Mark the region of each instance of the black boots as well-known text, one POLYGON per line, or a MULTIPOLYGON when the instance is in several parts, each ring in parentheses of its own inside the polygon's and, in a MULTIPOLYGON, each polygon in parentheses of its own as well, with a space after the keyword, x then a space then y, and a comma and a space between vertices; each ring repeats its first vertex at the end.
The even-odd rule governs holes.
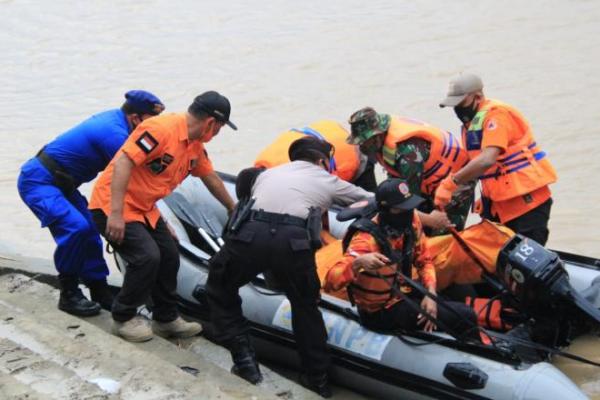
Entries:
POLYGON ((70 314, 78 316, 91 316, 99 314, 101 309, 98 303, 91 301, 86 298, 78 287, 78 283, 79 281, 77 276, 59 275, 60 288, 60 296, 58 304, 59 309, 70 314))
POLYGON ((98 303, 104 309, 108 311, 112 311, 112 305, 114 298, 114 296, 109 287, 105 279, 103 280, 99 280, 93 281, 85 280, 84 283, 90 290, 91 300, 98 303))
POLYGON ((310 390, 315 392, 324 398, 328 398, 332 397, 332 393, 331 389, 329 385, 328 378, 327 374, 324 374, 316 376, 304 373, 300 375, 300 384, 306 388, 310 390))
POLYGON ((229 347, 234 365, 231 370, 232 373, 244 379, 253 384, 257 384, 261 382, 263 378, 256 360, 256 356, 248 335, 241 335, 232 339, 229 345, 229 347))

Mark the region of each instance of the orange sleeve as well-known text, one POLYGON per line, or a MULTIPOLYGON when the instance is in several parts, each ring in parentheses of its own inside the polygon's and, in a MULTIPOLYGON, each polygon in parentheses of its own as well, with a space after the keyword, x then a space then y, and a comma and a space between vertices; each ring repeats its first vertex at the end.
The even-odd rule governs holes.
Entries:
POLYGON ((198 177, 202 177, 210 174, 214 172, 212 163, 209 158, 206 150, 203 145, 204 144, 199 144, 200 148, 198 152, 197 151, 198 157, 195 162, 196 165, 191 169, 191 175, 198 177))
POLYGON ((483 149, 489 147, 497 147, 501 149, 501 153, 504 153, 508 147, 509 138, 512 131, 517 128, 506 110, 498 109, 494 109, 489 112, 485 119, 483 126, 482 143, 481 148, 483 149))
POLYGON ((159 154, 167 141, 166 134, 162 131, 158 129, 153 129, 142 123, 133 131, 123 145, 121 149, 134 163, 137 166, 141 165, 150 158, 159 154))
POLYGON ((350 243, 344 255, 327 273, 323 287, 326 292, 330 292, 340 290, 352 282, 355 278, 352 268, 353 261, 358 256, 378 251, 378 247, 373 237, 369 234, 365 232, 357 232, 352 238, 350 243))
POLYGON ((413 226, 416 232, 417 238, 415 245, 415 267, 417 270, 421 283, 428 289, 436 289, 436 273, 430 253, 426 245, 426 238, 424 235, 421 223, 418 217, 415 216, 413 226))

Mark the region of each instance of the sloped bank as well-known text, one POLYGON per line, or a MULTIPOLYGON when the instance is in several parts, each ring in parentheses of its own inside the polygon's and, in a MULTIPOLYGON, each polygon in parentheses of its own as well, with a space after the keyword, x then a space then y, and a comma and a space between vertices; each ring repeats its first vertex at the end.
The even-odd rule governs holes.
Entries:
POLYGON ((230 362, 228 352, 201 337, 173 343, 157 337, 150 342, 133 345, 106 332, 110 326, 110 315, 103 311, 99 317, 80 319, 57 310, 58 291, 54 288, 55 278, 49 273, 51 266, 47 260, 25 258, 14 256, 0 256, 0 398, 24 399, 203 399, 315 399, 319 397, 292 382, 269 370, 265 370, 265 382, 258 388, 226 372, 230 362))

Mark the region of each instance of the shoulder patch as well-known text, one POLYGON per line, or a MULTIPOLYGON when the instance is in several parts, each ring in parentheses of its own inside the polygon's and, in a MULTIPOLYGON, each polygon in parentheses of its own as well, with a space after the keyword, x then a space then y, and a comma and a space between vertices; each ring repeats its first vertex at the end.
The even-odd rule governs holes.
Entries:
POLYGON ((488 130, 495 130, 497 126, 497 125, 496 121, 494 119, 490 119, 487 123, 486 128, 488 130))
POLYGON ((147 154, 148 154, 158 146, 158 141, 147 131, 145 131, 135 143, 147 154))
POLYGON ((162 158, 163 162, 168 165, 169 164, 174 160, 174 157, 168 153, 165 153, 162 158))

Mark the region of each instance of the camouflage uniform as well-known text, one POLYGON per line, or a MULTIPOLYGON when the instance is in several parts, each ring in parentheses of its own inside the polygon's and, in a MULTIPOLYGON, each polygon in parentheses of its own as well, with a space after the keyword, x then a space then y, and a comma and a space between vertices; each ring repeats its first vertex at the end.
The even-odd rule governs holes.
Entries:
MULTIPOLYGON (((426 203, 419 207, 419 210, 428 213, 434 210, 434 193, 424 193, 420 190, 423 178, 424 166, 430 155, 430 144, 426 140, 418 138, 412 138, 397 144, 394 169, 398 173, 398 177, 407 181, 411 192, 417 194, 426 199, 426 203)), ((376 113, 374 109, 366 107, 356 112, 350 117, 351 135, 347 142, 360 145, 376 135, 387 133, 391 119, 389 115, 376 113)), ((456 189, 450 203, 446 208, 447 215, 451 222, 461 231, 464 227, 473 198, 475 183, 456 189)), ((440 230, 434 231, 426 227, 426 232, 429 236, 434 235, 446 234, 448 230, 440 230)))
MULTIPOLYGON (((418 138, 412 138, 397 144, 394 169, 396 170, 400 178, 407 180, 411 192, 417 194, 426 199, 426 203, 419 207, 420 211, 429 213, 434 210, 433 199, 434 201, 434 193, 423 193, 421 190, 421 185, 423 178, 424 166, 430 155, 430 144, 426 140, 418 138)), ((447 216, 459 231, 464 228, 472 201, 475 184, 473 184, 460 188, 455 191, 449 204, 446 208, 447 216)), ((426 228, 428 235, 432 236, 443 234, 448 234, 447 230, 434 230, 426 228)))

